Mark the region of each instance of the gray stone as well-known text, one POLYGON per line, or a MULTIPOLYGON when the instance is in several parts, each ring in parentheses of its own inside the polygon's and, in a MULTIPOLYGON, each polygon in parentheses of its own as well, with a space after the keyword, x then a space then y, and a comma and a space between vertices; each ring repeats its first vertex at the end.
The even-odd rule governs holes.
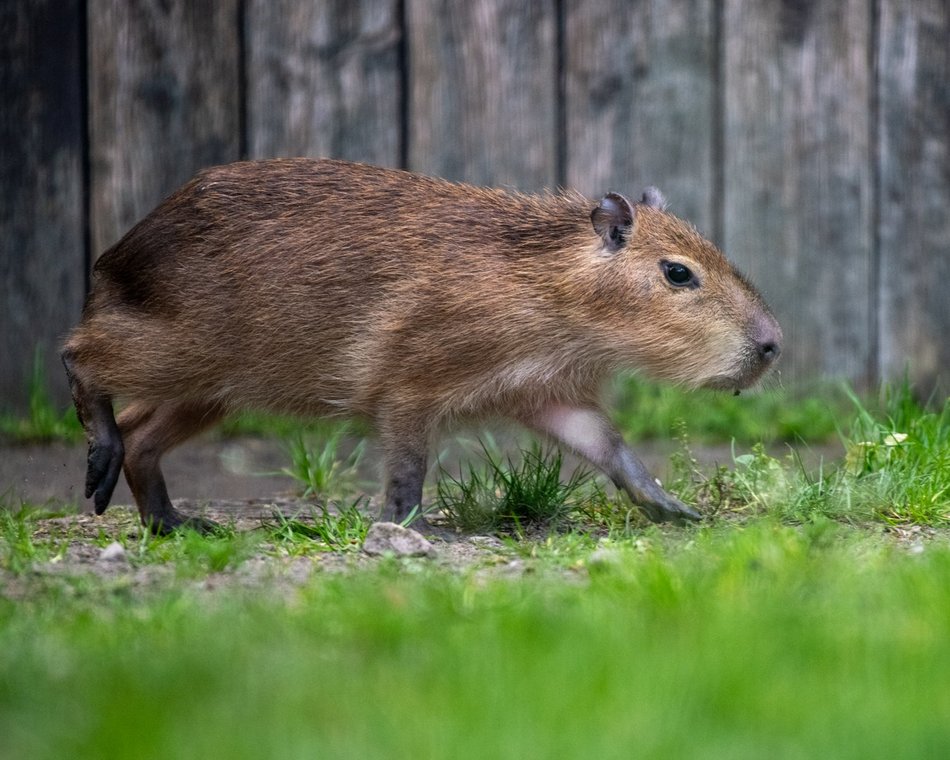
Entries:
POLYGON ((388 554, 405 557, 433 556, 435 552, 432 544, 416 531, 405 528, 397 524, 388 522, 377 522, 370 527, 363 545, 363 552, 373 556, 379 556, 388 554))
POLYGON ((104 563, 127 563, 128 559, 126 551, 122 545, 118 542, 113 542, 101 550, 98 557, 98 561, 104 563))

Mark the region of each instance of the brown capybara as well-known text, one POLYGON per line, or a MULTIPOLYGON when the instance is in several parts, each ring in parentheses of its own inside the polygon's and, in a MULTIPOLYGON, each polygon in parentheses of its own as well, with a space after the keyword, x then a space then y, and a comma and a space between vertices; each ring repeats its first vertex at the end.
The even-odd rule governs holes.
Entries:
POLYGON ((81 322, 67 340, 62 354, 77 409, 90 443, 85 493, 103 513, 123 467, 144 524, 159 532, 184 524, 206 525, 173 509, 159 464, 163 453, 235 410, 252 409, 311 416, 357 416, 371 421, 386 453, 385 519, 401 521, 420 503, 430 443, 439 430, 458 421, 503 415, 549 436, 601 468, 653 521, 697 519, 699 514, 662 490, 604 415, 598 400, 604 381, 622 367, 675 383, 737 391, 754 383, 773 365, 780 352, 782 331, 761 297, 714 246, 664 208, 663 197, 651 187, 636 204, 613 192, 595 202, 572 192, 533 195, 475 187, 409 173, 334 160, 289 159, 242 162, 203 171, 162 203, 99 258, 81 322), (116 420, 112 401, 124 404, 116 420))

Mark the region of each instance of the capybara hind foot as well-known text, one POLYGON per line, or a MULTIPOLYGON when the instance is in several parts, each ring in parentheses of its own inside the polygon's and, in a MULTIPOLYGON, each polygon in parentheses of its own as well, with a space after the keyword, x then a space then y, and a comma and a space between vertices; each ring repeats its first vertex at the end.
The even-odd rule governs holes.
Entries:
POLYGON ((143 525, 149 529, 152 534, 164 536, 180 530, 191 530, 206 535, 222 531, 221 525, 209 519, 198 516, 189 516, 169 506, 161 515, 150 515, 142 517, 143 525))
POLYGON ((142 524, 156 535, 166 535, 178 529, 190 529, 205 534, 215 532, 221 529, 217 523, 202 517, 186 515, 173 507, 169 498, 163 476, 156 465, 149 469, 136 469, 136 463, 127 461, 125 467, 126 477, 137 503, 142 524))
POLYGON ((215 522, 199 517, 191 517, 177 511, 171 504, 160 465, 161 457, 167 450, 212 424, 220 418, 222 411, 217 405, 182 402, 167 402, 158 406, 141 402, 131 404, 121 413, 118 423, 126 448, 124 468, 126 478, 138 507, 142 523, 155 534, 165 535, 179 528, 193 529, 203 534, 221 529, 215 522))

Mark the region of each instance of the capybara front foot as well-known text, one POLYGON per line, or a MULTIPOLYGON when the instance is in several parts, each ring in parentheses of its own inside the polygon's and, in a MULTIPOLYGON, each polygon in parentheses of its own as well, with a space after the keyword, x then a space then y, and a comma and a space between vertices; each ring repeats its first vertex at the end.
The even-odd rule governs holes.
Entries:
POLYGON ((679 525, 685 524, 689 522, 702 520, 702 515, 693 509, 669 494, 661 491, 661 498, 641 501, 638 505, 652 522, 658 523, 669 522, 679 525))

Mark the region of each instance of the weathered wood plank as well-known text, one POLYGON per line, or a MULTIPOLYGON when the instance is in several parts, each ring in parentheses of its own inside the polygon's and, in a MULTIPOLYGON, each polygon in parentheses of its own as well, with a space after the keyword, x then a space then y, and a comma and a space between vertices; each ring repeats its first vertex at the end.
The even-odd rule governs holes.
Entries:
POLYGON ((526 4, 517 0, 406 0, 410 83, 408 164, 413 170, 478 184, 509 185, 526 190, 555 186, 557 179, 557 96, 556 9, 554 0, 538 0, 526 4))
POLYGON ((567 155, 566 184, 592 196, 613 190, 636 196, 645 185, 657 185, 667 196, 674 212, 689 219, 707 234, 715 235, 714 214, 715 65, 714 6, 712 0, 576 0, 565 4, 565 71, 567 155))
POLYGON ((240 158, 240 117, 239 0, 88 0, 88 41, 91 161, 91 232, 93 253, 97 256, 166 195, 202 167, 240 158))
POLYGON ((29 376, 36 350, 56 401, 65 402, 68 396, 57 345, 68 328, 78 320, 85 290, 85 266, 82 149, 82 101, 80 37, 82 4, 76 0, 13 0, 0 5, 0 226, 0 409, 26 411, 29 376))
POLYGON ((785 378, 844 377, 862 385, 872 380, 870 291, 872 284, 872 217, 871 126, 872 78, 869 65, 870 4, 861 0, 760 3, 755 0, 725 0, 723 21, 724 123, 724 241, 727 252, 754 278, 773 306, 786 333, 786 350, 781 366, 785 378))
POLYGON ((328 156, 391 166, 400 166, 402 149, 400 45, 402 31, 398 0, 336 0, 320 3, 302 3, 295 0, 249 0, 246 11, 248 142, 250 157, 295 156, 328 156))
POLYGON ((879 116, 881 201, 879 234, 880 246, 880 338, 882 376, 898 381, 906 370, 924 393, 935 389, 950 394, 950 296, 946 293, 950 277, 950 78, 950 7, 945 0, 919 0, 913 3, 885 0, 881 3, 879 60, 880 82, 879 116))

